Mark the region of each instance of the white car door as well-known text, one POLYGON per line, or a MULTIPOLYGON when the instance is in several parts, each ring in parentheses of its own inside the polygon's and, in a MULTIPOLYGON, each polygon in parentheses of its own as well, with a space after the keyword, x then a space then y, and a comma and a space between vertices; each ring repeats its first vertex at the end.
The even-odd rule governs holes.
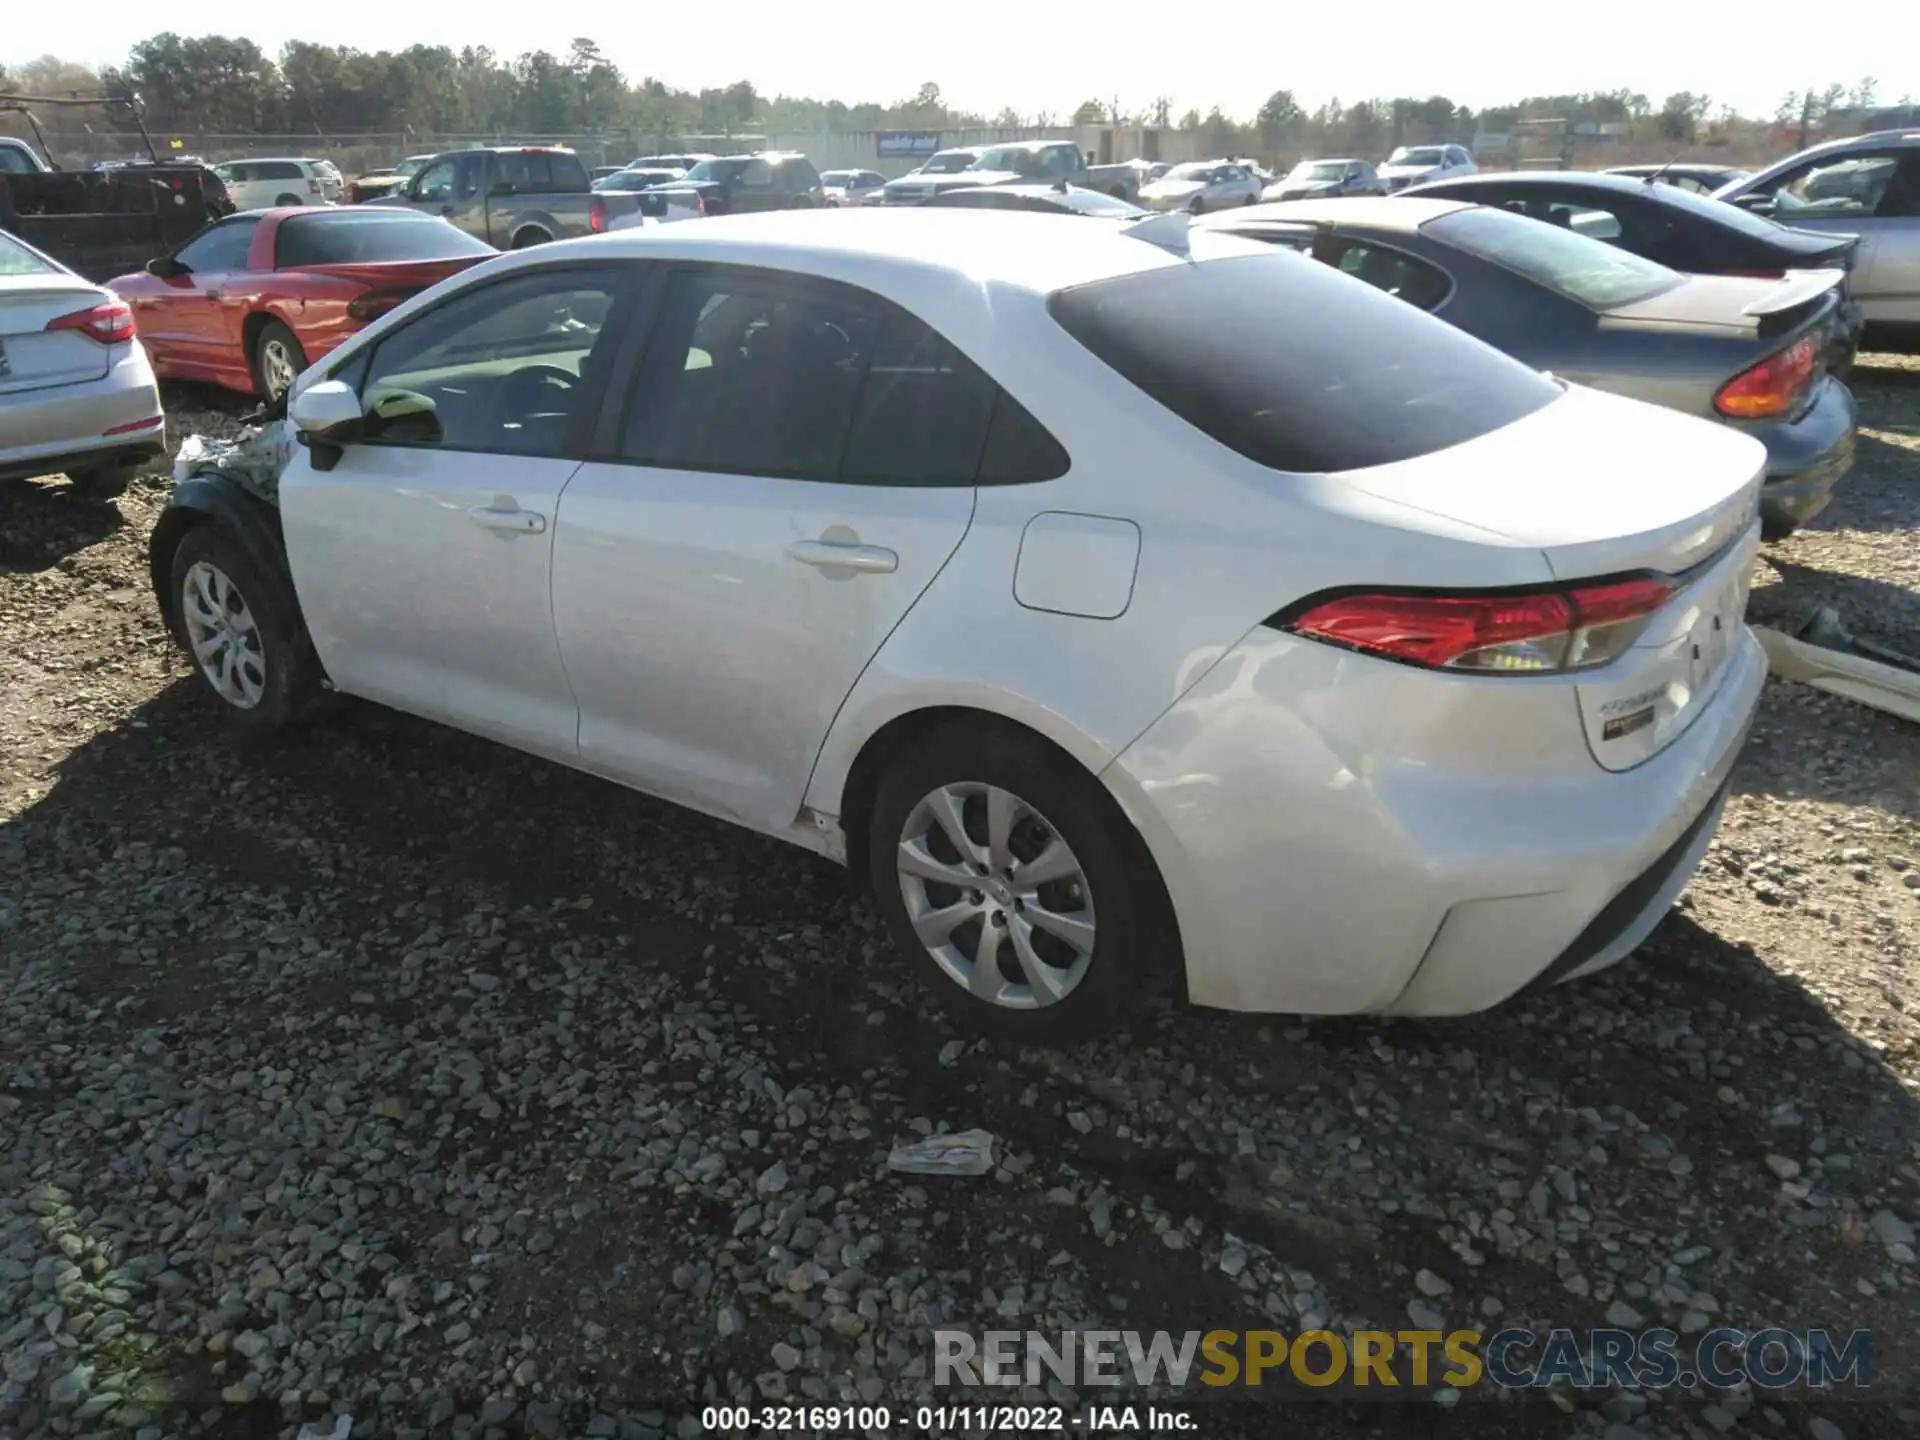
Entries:
POLYGON ((851 286, 756 267, 678 266, 666 272, 623 416, 609 403, 599 446, 608 458, 586 463, 563 495, 554 548, 554 623, 580 706, 580 763, 644 790, 775 834, 793 825, 825 733, 862 670, 958 546, 971 521, 976 470, 996 408, 992 383, 926 326, 879 297, 851 286))
POLYGON ((632 266, 544 265, 464 288, 416 316, 332 375, 357 386, 365 413, 364 436, 333 451, 298 450, 281 480, 280 501, 291 566, 305 619, 326 672, 339 689, 563 760, 575 755, 578 713, 554 632, 550 588, 555 516, 598 408, 592 360, 615 341, 607 319, 625 293, 632 266))

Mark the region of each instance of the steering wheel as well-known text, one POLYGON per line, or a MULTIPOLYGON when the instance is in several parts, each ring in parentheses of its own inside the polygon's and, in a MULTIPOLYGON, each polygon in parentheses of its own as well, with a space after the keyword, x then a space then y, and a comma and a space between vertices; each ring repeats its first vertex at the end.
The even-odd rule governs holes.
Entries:
POLYGON ((521 368, 508 376, 498 393, 497 402, 503 408, 519 409, 522 403, 529 409, 536 409, 551 401, 562 401, 579 385, 578 377, 556 366, 541 364, 521 368), (521 403, 508 406, 509 400, 521 403))

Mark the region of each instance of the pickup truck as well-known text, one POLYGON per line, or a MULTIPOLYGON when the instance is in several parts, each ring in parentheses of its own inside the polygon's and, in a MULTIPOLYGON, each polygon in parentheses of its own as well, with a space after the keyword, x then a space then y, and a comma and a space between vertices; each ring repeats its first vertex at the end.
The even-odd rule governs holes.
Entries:
POLYGON ((469 235, 502 249, 520 249, 558 239, 575 238, 608 230, 612 221, 635 208, 632 195, 593 193, 587 168, 573 151, 559 147, 478 148, 437 155, 394 194, 372 200, 371 205, 407 208, 444 217, 469 235))
POLYGON ((915 173, 888 183, 880 194, 882 205, 919 204, 948 190, 1020 182, 1064 182, 1087 187, 1093 184, 1083 153, 1072 141, 1026 141, 977 148, 970 163, 962 168, 935 167, 957 152, 941 152, 915 173))
POLYGON ((167 253, 212 220, 233 212, 225 186, 208 168, 197 164, 125 164, 82 172, 53 169, 28 143, 13 137, 0 137, 0 231, 9 232, 87 279, 98 282, 140 267, 154 255, 167 253))

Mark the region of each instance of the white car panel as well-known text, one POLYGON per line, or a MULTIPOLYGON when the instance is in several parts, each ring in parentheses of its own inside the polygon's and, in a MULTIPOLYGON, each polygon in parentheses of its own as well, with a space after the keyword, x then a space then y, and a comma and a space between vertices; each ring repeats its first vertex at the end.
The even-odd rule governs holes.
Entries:
POLYGON ((1758 446, 1718 425, 1574 390, 1487 434, 1407 461, 1329 474, 1282 472, 1244 457, 1152 400, 1048 315, 1048 296, 1064 287, 1232 260, 1309 267, 1315 262, 1198 230, 1180 247, 1037 216, 900 207, 851 218, 832 211, 730 218, 557 244, 476 267, 379 321, 301 379, 336 373, 405 319, 484 279, 575 261, 684 260, 781 269, 864 287, 926 321, 1024 406, 1072 458, 1056 478, 994 486, 847 485, 611 464, 347 446, 339 467, 321 473, 302 450, 281 482, 289 552, 321 657, 339 687, 447 720, 836 854, 851 776, 866 745, 892 721, 935 707, 968 707, 1027 726, 1102 783, 1137 829, 1174 905, 1192 996, 1207 1005, 1291 1011, 1451 1013, 1504 1000, 1603 918, 1611 927, 1582 969, 1634 941, 1693 862, 1755 706, 1764 669, 1725 581, 1750 556, 1758 446), (1339 648, 1263 622, 1305 597, 1358 587, 1458 590, 1546 585, 1633 569, 1699 567, 1628 654, 1594 671, 1516 675, 1429 670, 1339 648), (1687 686, 1616 771, 1592 720, 1624 692, 1654 684, 1687 686), (537 511, 546 531, 505 535, 472 525, 472 508, 537 511), (1729 629, 1719 663, 1697 673, 1689 650, 1716 616, 1729 629), (842 567, 828 545, 872 547, 842 567))

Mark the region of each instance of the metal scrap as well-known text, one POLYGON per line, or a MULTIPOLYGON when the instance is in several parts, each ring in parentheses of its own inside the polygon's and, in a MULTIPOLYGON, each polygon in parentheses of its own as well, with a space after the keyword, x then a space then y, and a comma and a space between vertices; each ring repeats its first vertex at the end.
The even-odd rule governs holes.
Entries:
POLYGON ((888 1168, 897 1172, 941 1176, 974 1176, 986 1174, 992 1169, 995 1137, 988 1131, 976 1129, 964 1132, 936 1135, 914 1143, 894 1147, 888 1157, 888 1168))

